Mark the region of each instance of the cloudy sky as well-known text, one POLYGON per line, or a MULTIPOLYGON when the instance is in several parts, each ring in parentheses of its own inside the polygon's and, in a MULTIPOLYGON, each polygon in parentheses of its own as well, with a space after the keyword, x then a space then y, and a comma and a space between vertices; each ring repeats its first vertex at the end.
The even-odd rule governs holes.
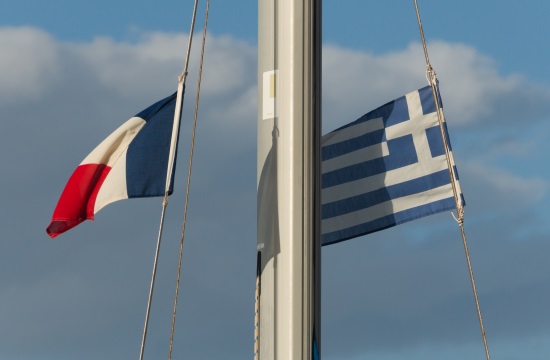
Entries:
MULTIPOLYGON (((59 196, 72 171, 96 145, 123 122, 157 100, 173 93, 183 63, 193 1, 139 1, 0 0, 0 155, 1 171, 0 204, 0 359, 45 360, 86 359, 130 359, 138 357, 161 207, 161 198, 117 202, 100 211, 94 222, 87 222, 51 241, 45 231, 59 196)), ((550 168, 545 157, 550 151, 550 81, 548 35, 550 3, 545 0, 482 2, 471 0, 448 2, 424 0, 420 3, 432 64, 438 73, 455 156, 466 199, 466 229, 491 355, 496 360, 537 360, 550 358, 550 241, 550 168)), ((255 0, 213 1, 211 9, 182 276, 174 358, 199 359, 252 359, 256 229, 256 113, 257 4, 255 0)), ((326 360, 382 359, 484 359, 484 352, 459 231, 450 214, 444 213, 323 249, 322 350, 326 360)), ((330 131, 391 100, 425 85, 424 64, 412 1, 325 0, 324 4, 323 99, 323 132, 330 131)), ((170 198, 145 358, 166 358, 179 243, 199 41, 196 41, 181 134, 175 194, 170 198)))

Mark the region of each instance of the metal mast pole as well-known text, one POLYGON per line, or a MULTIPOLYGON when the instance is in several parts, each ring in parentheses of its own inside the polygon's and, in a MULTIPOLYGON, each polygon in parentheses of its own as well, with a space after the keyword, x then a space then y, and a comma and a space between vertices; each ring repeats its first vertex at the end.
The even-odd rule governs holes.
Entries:
POLYGON ((318 359, 320 350, 320 157, 321 111, 321 0, 258 0, 258 90, 259 94, 258 133, 258 205, 258 266, 255 359, 268 360, 318 359))

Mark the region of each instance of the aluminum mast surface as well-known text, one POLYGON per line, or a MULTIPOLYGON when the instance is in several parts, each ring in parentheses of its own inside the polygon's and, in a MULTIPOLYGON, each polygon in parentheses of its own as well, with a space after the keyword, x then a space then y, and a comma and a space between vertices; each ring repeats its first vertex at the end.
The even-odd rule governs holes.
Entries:
POLYGON ((321 0, 258 0, 258 39, 258 171, 257 177, 258 195, 258 249, 260 253, 259 338, 256 358, 263 360, 313 359, 314 345, 319 346, 320 333, 320 174, 321 94, 321 0))

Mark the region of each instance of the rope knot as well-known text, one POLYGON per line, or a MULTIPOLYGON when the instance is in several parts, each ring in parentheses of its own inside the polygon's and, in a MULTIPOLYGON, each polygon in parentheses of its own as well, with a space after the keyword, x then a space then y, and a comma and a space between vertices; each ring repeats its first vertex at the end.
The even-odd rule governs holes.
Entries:
POLYGON ((438 86, 438 81, 436 73, 432 66, 428 63, 426 66, 426 78, 430 86, 438 86))
POLYGON ((462 226, 464 222, 464 211, 463 207, 459 207, 457 210, 457 215, 455 216, 454 212, 451 211, 451 214, 456 222, 460 225, 458 226, 462 226))

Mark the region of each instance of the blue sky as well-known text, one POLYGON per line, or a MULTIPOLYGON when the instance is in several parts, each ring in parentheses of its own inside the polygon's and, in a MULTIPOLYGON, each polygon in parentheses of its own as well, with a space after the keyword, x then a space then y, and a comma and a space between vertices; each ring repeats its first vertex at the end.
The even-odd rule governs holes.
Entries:
MULTIPOLYGON (((162 199, 131 200, 110 205, 97 214, 96 221, 83 224, 52 241, 44 233, 62 188, 73 170, 100 141, 131 116, 174 90, 183 62, 192 1, 147 2, 143 1, 0 1, 0 122, 0 161, 3 165, 0 213, 4 230, 0 242, 0 359, 114 359, 138 356, 162 199)), ((420 5, 432 63, 438 73, 456 159, 466 200, 466 229, 492 358, 510 360, 537 360, 550 358, 550 312, 550 263, 549 182, 550 86, 547 39, 550 4, 544 0, 487 2, 421 0, 420 5)), ((212 2, 194 168, 174 357, 198 359, 252 357, 253 307, 256 231, 256 0, 212 2)), ((323 359, 484 359, 484 354, 458 228, 449 214, 441 214, 323 249, 323 359)), ((351 121, 375 107, 425 85, 423 59, 412 1, 333 1, 324 1, 323 116, 325 132, 351 121)), ((170 201, 146 358, 166 356, 178 248, 192 101, 185 102, 175 194, 170 201)), ((197 41, 188 84, 196 82, 197 41)), ((193 85, 188 86, 188 99, 194 99, 193 85)))

